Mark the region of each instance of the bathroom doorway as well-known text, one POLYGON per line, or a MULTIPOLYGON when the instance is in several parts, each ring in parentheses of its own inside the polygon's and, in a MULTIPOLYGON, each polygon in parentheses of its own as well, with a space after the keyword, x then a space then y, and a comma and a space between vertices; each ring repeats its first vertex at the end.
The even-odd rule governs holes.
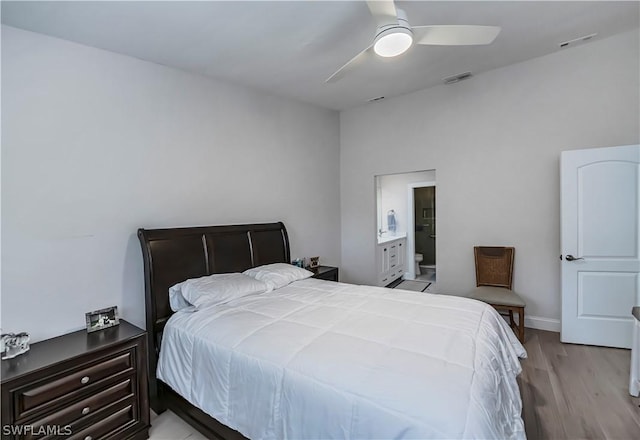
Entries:
POLYGON ((410 268, 409 275, 413 275, 413 279, 436 284, 436 182, 416 182, 408 185, 408 211, 413 213, 409 227, 408 246, 413 248, 413 252, 415 256, 415 264, 410 268))
MULTIPOLYGON (((416 223, 413 188, 430 187, 435 187, 436 181, 436 170, 424 170, 393 174, 381 174, 375 176, 376 206, 375 238, 376 246, 376 273, 378 277, 378 285, 387 286, 389 279, 385 275, 389 268, 383 265, 378 257, 382 247, 393 241, 398 241, 398 247, 403 249, 398 257, 400 261, 392 275, 396 278, 402 278, 406 280, 414 280, 416 271, 415 236, 415 224, 422 225, 422 218, 416 223)), ((433 281, 425 283, 432 285, 433 281)))

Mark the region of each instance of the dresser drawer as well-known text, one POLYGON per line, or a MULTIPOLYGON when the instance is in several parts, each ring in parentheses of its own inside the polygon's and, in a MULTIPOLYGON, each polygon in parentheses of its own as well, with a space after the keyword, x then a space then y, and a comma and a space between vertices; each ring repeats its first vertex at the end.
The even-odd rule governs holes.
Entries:
POLYGON ((78 432, 71 435, 67 440, 80 440, 113 439, 121 439, 121 433, 135 423, 137 418, 135 407, 133 399, 128 399, 117 405, 113 405, 110 412, 90 426, 78 432))
POLYGON ((124 372, 133 372, 135 363, 133 349, 107 358, 101 359, 99 363, 73 370, 66 374, 41 381, 13 391, 15 418, 17 420, 25 418, 53 404, 61 404, 60 399, 71 395, 76 396, 78 391, 93 389, 93 384, 103 379, 111 377, 124 372))
POLYGON ((72 432, 76 432, 81 428, 91 422, 92 417, 113 403, 126 397, 133 397, 135 390, 133 378, 130 378, 105 389, 72 405, 58 411, 48 416, 30 423, 33 428, 32 432, 36 435, 26 435, 24 440, 29 440, 38 438, 42 438, 46 431, 46 426, 70 426, 72 432))

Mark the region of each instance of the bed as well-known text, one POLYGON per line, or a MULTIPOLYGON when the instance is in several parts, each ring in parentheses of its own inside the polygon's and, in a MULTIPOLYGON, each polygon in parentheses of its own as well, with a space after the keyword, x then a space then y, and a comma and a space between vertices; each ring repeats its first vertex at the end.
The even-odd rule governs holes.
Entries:
POLYGON ((462 298, 347 284, 307 278, 266 293, 243 297, 191 311, 172 312, 167 292, 175 283, 216 273, 241 272, 249 268, 290 261, 288 234, 283 223, 144 230, 138 230, 144 259, 151 406, 158 414, 168 408, 211 438, 525 438, 521 412, 521 401, 516 379, 521 370, 518 357, 526 356, 524 349, 494 309, 482 303, 462 298))

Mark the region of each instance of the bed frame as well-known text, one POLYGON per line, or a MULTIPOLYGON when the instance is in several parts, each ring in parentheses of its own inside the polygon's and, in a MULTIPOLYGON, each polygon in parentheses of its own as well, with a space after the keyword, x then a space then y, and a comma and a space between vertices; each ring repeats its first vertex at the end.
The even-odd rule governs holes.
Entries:
POLYGON ((249 268, 277 262, 290 262, 290 250, 287 232, 283 222, 274 223, 161 229, 138 229, 138 236, 143 252, 146 307, 146 326, 148 341, 148 370, 150 406, 158 415, 168 408, 209 438, 222 439, 245 439, 240 433, 224 425, 188 402, 155 376, 164 327, 173 313, 170 307, 168 293, 169 287, 187 279, 218 273, 241 272, 249 268))

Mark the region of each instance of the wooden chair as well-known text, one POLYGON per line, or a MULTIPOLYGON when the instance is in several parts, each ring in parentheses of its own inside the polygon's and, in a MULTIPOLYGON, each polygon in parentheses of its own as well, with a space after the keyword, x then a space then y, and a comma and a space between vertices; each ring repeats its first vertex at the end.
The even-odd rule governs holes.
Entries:
POLYGON ((512 289, 513 266, 515 250, 513 247, 500 247, 474 246, 476 277, 476 288, 469 297, 489 304, 505 316, 509 317, 510 325, 520 342, 524 343, 524 310, 527 303, 516 293, 512 289), (514 313, 518 313, 518 323, 514 319, 514 313))

